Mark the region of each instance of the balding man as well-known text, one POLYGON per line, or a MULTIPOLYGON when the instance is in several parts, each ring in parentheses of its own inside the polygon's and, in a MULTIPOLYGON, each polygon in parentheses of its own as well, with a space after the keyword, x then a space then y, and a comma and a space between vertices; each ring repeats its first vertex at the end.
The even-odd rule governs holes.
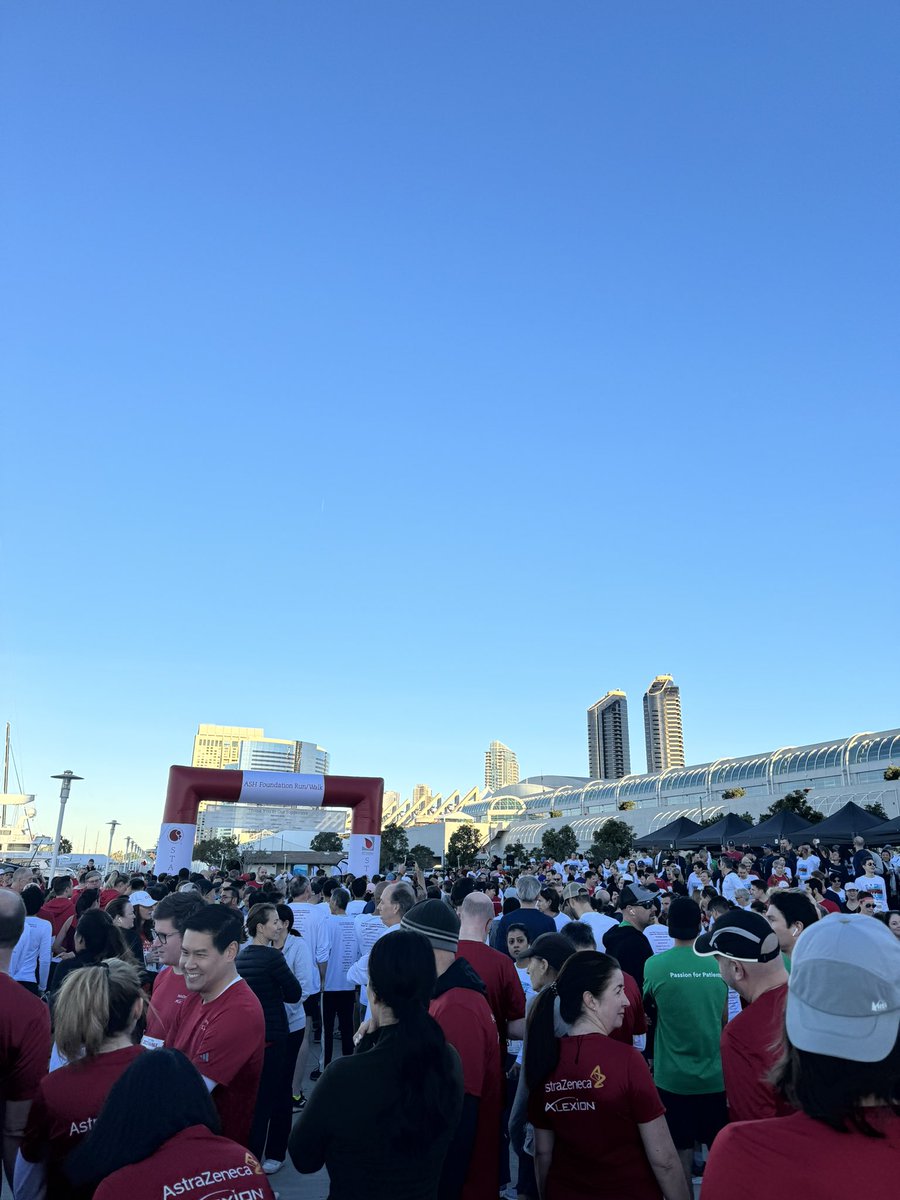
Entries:
POLYGON ((486 986, 486 996, 498 1027, 501 1053, 505 1058, 507 1038, 520 1039, 524 1036, 525 1016, 525 995, 512 960, 508 955, 491 948, 485 941, 494 919, 493 903, 484 892, 472 892, 464 898, 459 912, 460 928, 457 958, 465 958, 486 986))
POLYGON ((29 1110, 41 1079, 47 1072, 51 1047, 49 1010, 40 1000, 10 977, 9 971, 12 952, 25 927, 26 909, 20 896, 8 887, 0 892, 0 1096, 3 1100, 3 1162, 8 1181, 12 1185, 15 1160, 24 1132, 29 1110))

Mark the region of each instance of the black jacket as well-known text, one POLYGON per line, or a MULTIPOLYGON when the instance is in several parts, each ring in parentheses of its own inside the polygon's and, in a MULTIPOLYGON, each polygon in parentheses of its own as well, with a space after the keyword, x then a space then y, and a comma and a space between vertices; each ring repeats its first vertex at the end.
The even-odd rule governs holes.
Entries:
POLYGON ((603 939, 605 951, 617 960, 622 970, 633 977, 642 991, 643 989, 645 963, 653 954, 652 946, 644 934, 633 926, 625 923, 608 930, 603 939))
POLYGON ((287 1037, 288 1027, 284 1004, 298 1002, 302 997, 301 985, 287 964, 282 953, 271 947, 251 944, 242 949, 238 955, 235 964, 237 971, 248 984, 260 1001, 265 1019, 265 1040, 270 1042, 287 1037))
POLYGON ((398 1109, 409 1103, 408 1088, 400 1074, 404 1035, 398 1026, 390 1026, 365 1039, 352 1056, 334 1060, 323 1073, 291 1133, 288 1150, 296 1169, 309 1174, 327 1166, 330 1178, 329 1200, 436 1200, 443 1163, 456 1128, 463 1101, 462 1070, 457 1052, 447 1044, 442 1068, 447 1106, 446 1120, 398 1151, 390 1136, 398 1109), (365 1097, 366 1109, 360 1120, 348 1106, 348 1098, 365 1097))

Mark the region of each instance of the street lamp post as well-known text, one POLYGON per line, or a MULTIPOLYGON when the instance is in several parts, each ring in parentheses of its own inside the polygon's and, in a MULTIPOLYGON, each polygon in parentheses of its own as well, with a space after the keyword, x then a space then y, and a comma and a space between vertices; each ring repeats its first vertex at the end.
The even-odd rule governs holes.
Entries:
POLYGON ((84 778, 76 775, 69 769, 61 774, 50 777, 62 781, 60 791, 60 804, 57 827, 53 845, 53 849, 50 868, 50 882, 55 878, 64 816, 65 805, 69 797, 71 782, 80 781, 84 778))
POLYGON ((116 827, 121 824, 121 823, 114 819, 107 823, 110 827, 110 833, 108 846, 107 863, 107 873, 111 870, 111 856, 113 840, 116 827))

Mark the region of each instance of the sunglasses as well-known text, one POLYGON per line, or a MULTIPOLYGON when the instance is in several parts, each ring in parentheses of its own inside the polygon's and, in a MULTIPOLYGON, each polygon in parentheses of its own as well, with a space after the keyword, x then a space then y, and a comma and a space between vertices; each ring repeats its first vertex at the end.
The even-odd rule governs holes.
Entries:
POLYGON ((860 906, 860 908, 869 909, 874 909, 876 905, 872 902, 863 902, 860 906))

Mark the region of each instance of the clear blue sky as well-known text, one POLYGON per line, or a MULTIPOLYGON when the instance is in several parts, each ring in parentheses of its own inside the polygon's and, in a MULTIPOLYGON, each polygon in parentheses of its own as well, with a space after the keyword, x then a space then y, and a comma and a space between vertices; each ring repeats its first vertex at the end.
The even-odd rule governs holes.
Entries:
POLYGON ((585 708, 612 686, 629 691, 634 769, 644 769, 641 694, 655 673, 671 672, 681 686, 688 762, 897 726, 898 143, 900 9, 892 2, 844 3, 248 3, 5 5, 0 17, 1 459, 0 719, 11 719, 25 788, 38 794, 40 831, 53 833, 57 770, 80 773, 66 828, 76 842, 114 816, 145 846, 155 841, 169 764, 188 761, 197 722, 248 724, 326 745, 336 774, 377 774, 405 794, 420 780, 443 792, 482 783, 483 751, 495 737, 516 749, 524 774, 586 772, 585 708))

